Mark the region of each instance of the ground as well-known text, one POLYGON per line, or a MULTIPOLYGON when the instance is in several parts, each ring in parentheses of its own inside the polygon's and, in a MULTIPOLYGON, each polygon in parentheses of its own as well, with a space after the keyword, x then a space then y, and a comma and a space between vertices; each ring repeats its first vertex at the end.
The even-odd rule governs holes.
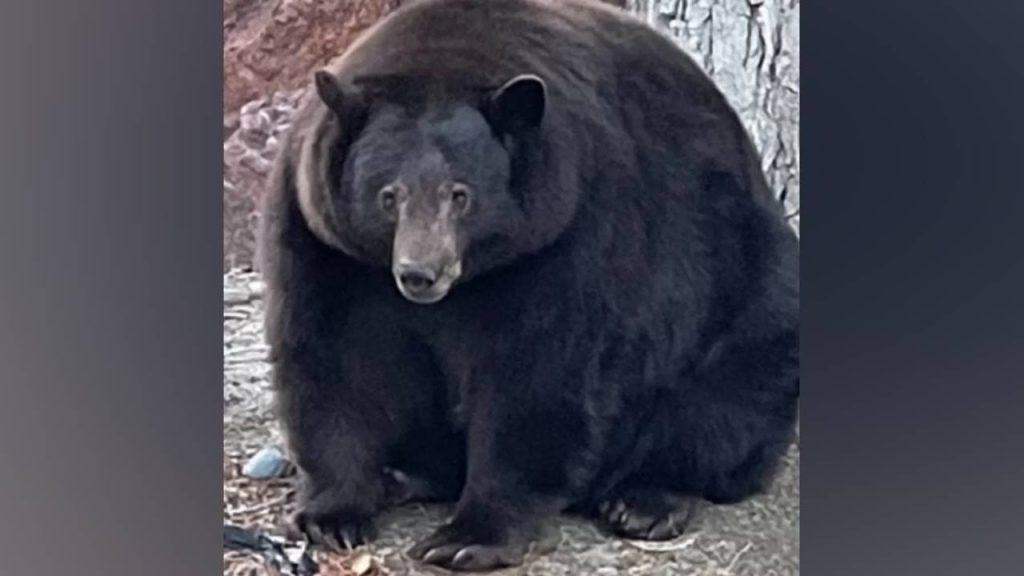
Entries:
MULTIPOLYGON (((663 543, 632 542, 604 535, 588 522, 564 517, 552 528, 552 551, 531 556, 525 566, 495 573, 499 575, 561 576, 594 575, 782 576, 799 574, 799 441, 786 456, 784 467, 768 493, 741 504, 707 508, 688 533, 674 541, 663 543)), ((281 441, 272 415, 265 347, 262 334, 262 286, 256 273, 234 270, 224 275, 224 521, 282 535, 283 520, 293 507, 293 482, 288 478, 265 481, 250 480, 240 474, 241 465, 261 448, 281 441)), ((388 513, 379 520, 381 534, 377 541, 348 555, 318 555, 322 576, 436 575, 442 572, 421 566, 404 557, 404 551, 443 521, 448 511, 445 506, 412 505, 388 513)), ((261 576, 276 574, 253 557, 239 552, 225 552, 224 574, 261 576)))

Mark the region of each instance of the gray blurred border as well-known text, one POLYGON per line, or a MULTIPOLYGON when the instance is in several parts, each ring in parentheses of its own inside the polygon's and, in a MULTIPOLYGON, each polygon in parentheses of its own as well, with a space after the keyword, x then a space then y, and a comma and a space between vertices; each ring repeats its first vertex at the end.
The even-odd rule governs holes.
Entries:
POLYGON ((42 574, 179 576, 218 573, 221 562, 222 307, 221 302, 221 6, 219 2, 132 0, 0 1, 0 343, 0 559, 0 574, 42 574))
POLYGON ((803 4, 801 109, 803 146, 802 299, 802 568, 807 575, 892 575, 1021 574, 1019 555, 1024 474, 1024 271, 1024 225, 1024 150, 1022 41, 1018 29, 1024 6, 1002 2, 902 2, 867 0, 856 2, 809 2, 803 4))
MULTIPOLYGON (((206 1, 35 1, 0 5, 0 387, 0 554, 3 574, 209 574, 220 568, 221 418, 221 34, 220 5, 206 1)), ((1021 75, 1017 4, 992 1, 908 3, 873 0, 854 3, 817 2, 804 5, 802 104, 804 209, 804 359, 802 563, 808 574, 1015 574, 1024 447, 1021 429, 1023 354, 1021 227, 1021 75)))

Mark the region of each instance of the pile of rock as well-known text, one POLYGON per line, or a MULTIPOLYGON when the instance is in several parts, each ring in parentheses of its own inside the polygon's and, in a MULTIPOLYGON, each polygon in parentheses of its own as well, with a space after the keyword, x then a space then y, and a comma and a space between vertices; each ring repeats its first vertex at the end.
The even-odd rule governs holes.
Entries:
POLYGON ((230 134, 224 142, 224 270, 251 267, 255 253, 255 236, 258 223, 258 206, 283 135, 288 128, 303 95, 303 89, 277 92, 266 98, 261 98, 245 104, 236 116, 225 121, 226 128, 230 127, 230 134))

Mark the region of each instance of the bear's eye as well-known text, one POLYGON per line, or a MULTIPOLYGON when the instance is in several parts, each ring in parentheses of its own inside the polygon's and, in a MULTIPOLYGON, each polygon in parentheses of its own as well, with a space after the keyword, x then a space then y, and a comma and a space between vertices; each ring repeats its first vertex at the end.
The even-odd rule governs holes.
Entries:
POLYGON ((451 191, 451 201, 456 210, 463 212, 468 208, 470 197, 469 189, 463 185, 455 185, 451 191))
POLYGON ((379 192, 379 201, 382 209, 387 212, 392 212, 395 208, 397 202, 395 190, 391 187, 386 187, 379 192))

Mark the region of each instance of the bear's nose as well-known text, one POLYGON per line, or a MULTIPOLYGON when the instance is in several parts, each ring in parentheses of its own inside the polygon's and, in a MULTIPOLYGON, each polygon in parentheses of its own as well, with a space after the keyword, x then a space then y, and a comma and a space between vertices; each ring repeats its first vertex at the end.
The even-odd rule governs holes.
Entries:
POLYGON ((432 269, 426 265, 415 263, 401 263, 396 268, 396 274, 403 287, 410 292, 414 293, 426 290, 433 286, 437 278, 437 273, 432 269))

